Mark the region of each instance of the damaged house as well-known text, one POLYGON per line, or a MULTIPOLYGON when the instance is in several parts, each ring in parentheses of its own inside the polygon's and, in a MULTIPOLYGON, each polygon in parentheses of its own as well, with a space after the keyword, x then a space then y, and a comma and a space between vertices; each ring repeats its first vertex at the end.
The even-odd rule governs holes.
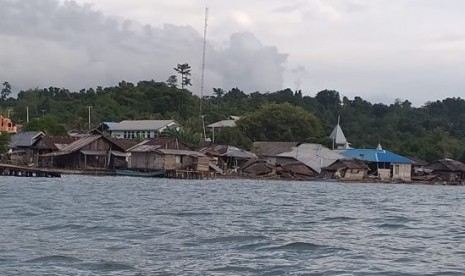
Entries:
POLYGON ((298 177, 301 178, 309 178, 318 176, 321 172, 323 167, 327 166, 339 159, 343 159, 343 156, 320 144, 308 143, 284 142, 255 142, 253 145, 259 155, 270 164, 276 167, 276 173, 286 178, 298 177))

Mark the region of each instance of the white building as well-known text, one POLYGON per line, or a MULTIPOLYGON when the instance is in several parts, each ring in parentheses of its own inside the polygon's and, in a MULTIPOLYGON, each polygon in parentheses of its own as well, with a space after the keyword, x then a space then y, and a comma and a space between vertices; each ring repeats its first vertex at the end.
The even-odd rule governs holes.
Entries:
POLYGON ((111 137, 118 138, 130 139, 139 138, 147 139, 159 137, 162 132, 168 131, 171 129, 179 130, 179 124, 173 120, 125 120, 112 126, 107 130, 111 133, 111 137))

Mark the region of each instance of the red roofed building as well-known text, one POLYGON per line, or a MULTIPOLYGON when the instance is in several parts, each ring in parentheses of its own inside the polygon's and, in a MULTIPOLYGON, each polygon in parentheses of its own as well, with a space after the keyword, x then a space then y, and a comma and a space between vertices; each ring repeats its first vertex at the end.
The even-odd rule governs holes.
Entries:
POLYGON ((0 132, 7 132, 12 134, 17 133, 17 127, 12 123, 11 119, 7 118, 2 115, 0 115, 0 132))

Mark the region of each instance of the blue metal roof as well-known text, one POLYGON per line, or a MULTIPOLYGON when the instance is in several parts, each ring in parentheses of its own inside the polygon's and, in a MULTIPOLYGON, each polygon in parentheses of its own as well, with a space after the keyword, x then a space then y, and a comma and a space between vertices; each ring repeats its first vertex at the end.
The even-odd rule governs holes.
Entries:
POLYGON ((341 154, 349 158, 353 158, 369 162, 397 163, 398 164, 412 164, 412 161, 409 159, 391 152, 386 150, 368 149, 347 149, 349 150, 342 151, 341 154))

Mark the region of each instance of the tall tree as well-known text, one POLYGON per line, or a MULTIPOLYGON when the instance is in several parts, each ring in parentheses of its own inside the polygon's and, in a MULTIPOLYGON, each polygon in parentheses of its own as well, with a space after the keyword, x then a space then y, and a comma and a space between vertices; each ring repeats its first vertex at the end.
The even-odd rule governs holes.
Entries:
POLYGON ((178 64, 176 68, 173 69, 177 72, 177 73, 181 75, 181 89, 183 89, 187 86, 192 85, 191 83, 191 79, 189 77, 191 74, 191 66, 187 63, 183 63, 185 64, 178 64))
POLYGON ((11 94, 11 86, 9 82, 5 81, 3 84, 3 87, 0 93, 0 97, 2 100, 6 100, 11 94))

